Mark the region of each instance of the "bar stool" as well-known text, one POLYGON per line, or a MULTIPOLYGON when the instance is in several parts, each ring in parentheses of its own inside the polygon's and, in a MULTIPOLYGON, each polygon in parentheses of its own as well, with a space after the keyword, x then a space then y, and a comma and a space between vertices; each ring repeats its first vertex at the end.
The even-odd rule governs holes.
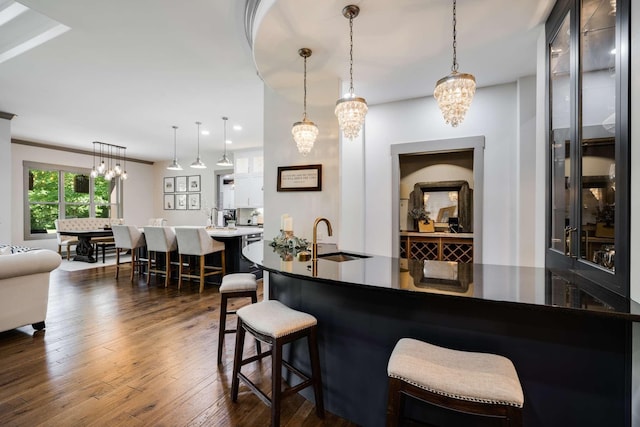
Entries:
POLYGON ((156 226, 144 226, 144 233, 147 245, 148 254, 147 277, 147 284, 150 284, 150 273, 161 274, 165 274, 165 287, 167 287, 171 277, 171 253, 177 250, 178 246, 176 235, 174 231, 170 227, 156 226), (158 253, 165 253, 165 264, 164 269, 159 268, 157 257, 158 253))
POLYGON ((389 382, 387 412, 387 427, 399 426, 404 395, 441 407, 469 414, 502 418, 504 426, 522 426, 523 392, 514 366, 510 360, 504 357, 492 354, 461 351, 448 349, 410 338, 402 338, 396 345, 389 360, 388 369, 389 382))
POLYGON ((318 348, 317 343, 317 321, 315 317, 309 314, 294 310, 275 300, 265 300, 241 308, 237 311, 238 321, 232 381, 231 397, 233 402, 237 402, 240 379, 244 382, 258 398, 271 408, 271 427, 278 427, 280 423, 281 400, 309 386, 313 386, 316 408, 316 413, 319 418, 324 418, 324 410, 318 348), (271 399, 246 377, 241 371, 241 367, 249 363, 260 360, 271 354, 272 369, 272 376, 271 399), (312 373, 311 378, 304 374, 282 358, 282 348, 286 344, 306 336, 307 337, 312 373), (270 345, 272 350, 243 359, 243 352, 245 332, 248 332, 256 338, 270 345), (300 384, 282 391, 282 368, 283 364, 290 372, 295 374, 303 380, 300 384))
POLYGON ((226 274, 225 263, 225 244, 216 240, 209 236, 204 227, 188 227, 175 227, 175 230, 178 243, 179 261, 179 276, 178 289, 180 289, 182 284, 183 278, 197 278, 200 282, 200 286, 199 293, 203 292, 205 278, 211 275, 219 275, 223 276, 226 274), (191 255, 199 257, 199 274, 182 273, 184 264, 183 257, 191 255), (221 266, 205 265, 205 255, 220 252, 221 256, 221 266))
MULTIPOLYGON (((219 290, 221 297, 220 319, 219 326, 218 349, 218 356, 217 363, 222 364, 222 356, 225 334, 235 333, 237 329, 226 329, 226 320, 227 314, 236 314, 236 311, 228 311, 228 300, 235 298, 251 298, 252 303, 257 303, 257 284, 255 274, 249 273, 233 273, 224 276, 219 290)), ((260 341, 256 340, 257 352, 261 353, 260 341)))
POLYGON ((140 275, 143 267, 146 263, 139 260, 138 250, 146 245, 145 235, 141 233, 137 227, 124 225, 112 225, 112 229, 115 243, 116 253, 116 271, 115 278, 118 278, 120 266, 125 263, 120 263, 120 251, 123 249, 131 251, 131 273, 130 280, 133 281, 134 275, 137 268, 140 275))

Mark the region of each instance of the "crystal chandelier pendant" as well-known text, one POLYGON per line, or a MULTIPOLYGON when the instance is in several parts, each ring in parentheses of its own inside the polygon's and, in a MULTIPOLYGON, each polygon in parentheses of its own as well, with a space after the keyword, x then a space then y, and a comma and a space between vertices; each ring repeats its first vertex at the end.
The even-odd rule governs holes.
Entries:
POLYGON ((473 99, 476 88, 476 81, 474 75, 458 72, 457 51, 457 36, 456 0, 453 0, 453 63, 451 69, 451 74, 438 80, 434 92, 434 97, 437 101, 445 122, 453 127, 457 127, 463 121, 473 99))
POLYGON ((292 134, 297 146, 299 153, 305 156, 310 152, 312 148, 319 132, 318 127, 312 122, 303 117, 303 121, 294 123, 292 130, 292 134))
POLYGON ((350 60, 349 68, 350 80, 350 85, 349 94, 337 100, 334 112, 338 120, 340 128, 346 138, 352 140, 358 136, 364 123, 368 108, 365 99, 360 97, 355 96, 353 82, 353 19, 359 15, 360 8, 355 5, 348 5, 343 8, 342 13, 345 18, 349 19, 350 35, 350 50, 349 54, 350 60))
POLYGON ((434 96, 443 115, 445 122, 453 127, 457 127, 464 119, 473 99, 476 88, 476 82, 474 76, 470 74, 460 73, 454 70, 451 74, 439 80, 434 91, 434 96))
POLYGON ((345 137, 352 140, 358 136, 364 122, 368 109, 365 99, 351 95, 339 99, 336 103, 335 111, 334 112, 338 119, 339 125, 342 130, 345 137))
POLYGON ((311 49, 306 48, 302 48, 298 50, 299 55, 304 58, 304 78, 303 82, 304 94, 303 103, 304 109, 302 121, 294 123, 292 130, 292 134, 297 146, 298 152, 304 156, 309 154, 319 133, 318 127, 311 121, 307 119, 307 58, 311 56, 312 52, 311 49))

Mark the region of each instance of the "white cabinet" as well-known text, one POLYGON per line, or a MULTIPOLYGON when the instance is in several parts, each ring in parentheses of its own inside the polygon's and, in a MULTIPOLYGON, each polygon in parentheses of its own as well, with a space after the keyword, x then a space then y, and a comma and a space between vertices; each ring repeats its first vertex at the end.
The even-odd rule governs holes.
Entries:
POLYGON ((234 183, 235 191, 234 198, 235 208, 254 208, 263 207, 263 155, 261 150, 253 150, 234 153, 234 183))
POLYGON ((234 197, 235 201, 235 208, 257 208, 263 206, 263 180, 262 176, 243 176, 234 178, 235 186, 235 193, 234 197))
POLYGON ((234 189, 234 184, 224 184, 222 187, 222 191, 223 209, 234 209, 235 205, 234 196, 235 198, 234 189))

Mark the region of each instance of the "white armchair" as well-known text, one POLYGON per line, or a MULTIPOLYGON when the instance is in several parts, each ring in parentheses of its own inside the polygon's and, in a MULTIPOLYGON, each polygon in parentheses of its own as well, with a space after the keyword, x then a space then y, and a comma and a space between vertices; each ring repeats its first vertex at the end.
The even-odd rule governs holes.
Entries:
POLYGON ((0 255, 0 332, 31 324, 35 330, 44 329, 48 305, 49 283, 50 272, 58 267, 61 262, 61 257, 54 251, 42 249, 4 255, 0 255))

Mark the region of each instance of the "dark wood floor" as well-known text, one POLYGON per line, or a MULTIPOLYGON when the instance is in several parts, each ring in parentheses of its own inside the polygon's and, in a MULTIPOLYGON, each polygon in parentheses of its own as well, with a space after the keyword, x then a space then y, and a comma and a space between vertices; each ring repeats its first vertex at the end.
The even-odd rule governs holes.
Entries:
MULTIPOLYGON (((198 286, 195 282, 178 293, 176 284, 165 290, 161 281, 148 287, 142 279, 131 284, 126 270, 121 271, 120 280, 114 280, 114 267, 101 267, 94 269, 75 272, 56 271, 52 273, 46 331, 37 332, 28 327, 0 333, 0 426, 103 426, 107 425, 184 426, 268 426, 270 410, 243 386, 238 402, 232 403, 229 396, 234 335, 227 335, 224 365, 216 365, 218 322, 220 298, 216 286, 207 286, 203 294, 198 294, 198 286)), ((312 403, 297 395, 284 401, 281 426, 349 426, 353 424, 327 413, 324 420, 317 419, 312 403)), ((270 359, 246 367, 250 377, 268 391, 270 382, 270 359)), ((255 351, 253 340, 247 340, 247 352, 255 351)), ((229 326, 235 323, 235 316, 230 316, 229 326)))

